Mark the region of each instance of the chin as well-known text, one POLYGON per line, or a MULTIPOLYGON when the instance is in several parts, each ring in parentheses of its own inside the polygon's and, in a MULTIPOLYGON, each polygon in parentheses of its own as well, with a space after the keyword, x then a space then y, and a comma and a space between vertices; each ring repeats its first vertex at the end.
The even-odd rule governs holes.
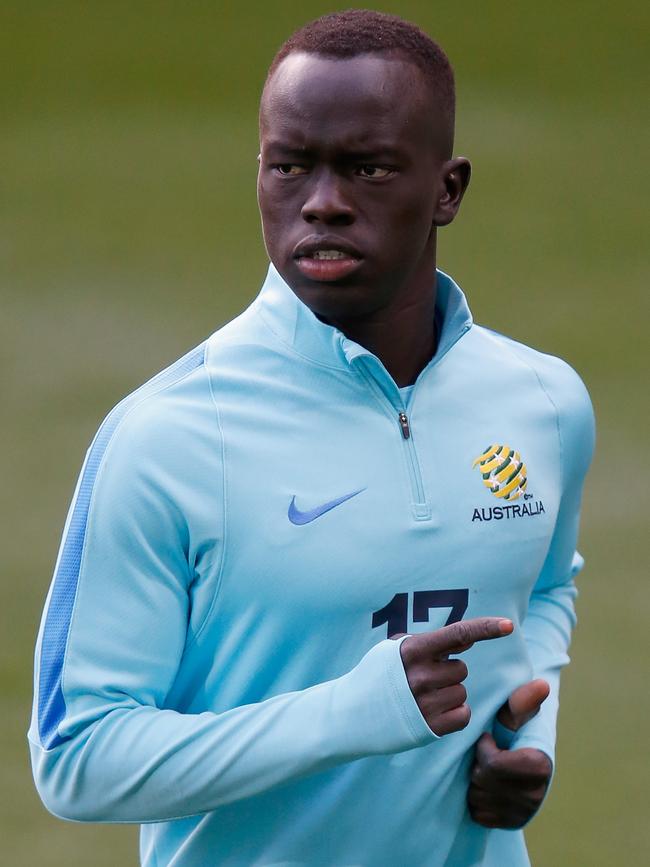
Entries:
POLYGON ((374 313, 374 306, 364 290, 360 287, 342 282, 307 282, 303 279, 293 281, 286 281, 296 296, 315 314, 322 319, 358 318, 374 313))
POLYGON ((284 280, 298 298, 321 320, 335 322, 360 319, 372 316, 383 306, 381 302, 382 294, 380 289, 371 287, 367 281, 360 282, 358 273, 338 281, 319 281, 307 279, 291 262, 281 268, 273 263, 284 280))

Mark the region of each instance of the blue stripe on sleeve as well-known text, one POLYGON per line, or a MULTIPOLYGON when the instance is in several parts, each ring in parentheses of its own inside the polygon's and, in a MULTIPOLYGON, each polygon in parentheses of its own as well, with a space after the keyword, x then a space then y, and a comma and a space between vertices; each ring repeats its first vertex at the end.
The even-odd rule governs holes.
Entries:
POLYGON ((51 749, 64 741, 57 731, 67 711, 62 688, 62 674, 71 619, 78 582, 90 503, 94 484, 104 453, 117 426, 131 407, 149 394, 172 384, 203 364, 205 344, 201 344, 146 383, 117 405, 101 426, 88 454, 73 510, 56 571, 41 642, 38 701, 38 722, 40 739, 44 748, 51 749))

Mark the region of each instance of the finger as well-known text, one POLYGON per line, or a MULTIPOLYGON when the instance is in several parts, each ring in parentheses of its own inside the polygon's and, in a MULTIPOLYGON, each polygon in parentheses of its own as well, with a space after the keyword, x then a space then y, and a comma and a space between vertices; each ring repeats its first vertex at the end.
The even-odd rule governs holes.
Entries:
POLYGON ((540 750, 532 748, 523 748, 511 750, 498 750, 481 763, 483 778, 487 777, 526 788, 535 788, 549 781, 552 771, 552 764, 548 756, 540 750))
POLYGON ((413 694, 419 701, 424 697, 433 697, 440 690, 460 684, 468 676, 467 667, 461 660, 443 661, 420 661, 409 665, 407 672, 407 680, 413 694))
POLYGON ((510 634, 515 629, 511 620, 498 617, 482 617, 463 621, 459 621, 434 631, 417 636, 422 642, 424 648, 436 657, 440 657, 448 654, 461 652, 469 647, 475 642, 503 637, 510 634))
POLYGON ((474 784, 471 784, 468 789, 467 796, 467 803, 473 810, 480 811, 492 810, 500 812, 507 808, 511 807, 512 798, 505 800, 497 794, 489 790, 482 789, 474 784))
POLYGON ((440 737, 464 729, 469 723, 471 716, 471 712, 468 705, 464 704, 453 709, 439 714, 431 727, 433 732, 440 737))
POLYGON ((502 706, 497 715, 497 719, 501 724, 514 731, 520 728, 537 714, 541 705, 549 695, 550 687, 544 679, 536 679, 525 684, 514 690, 506 703, 502 706))
POLYGON ((499 820, 494 814, 485 812, 478 812, 470 811, 471 816, 473 821, 478 824, 489 829, 495 829, 500 827, 499 820))
POLYGON ((483 811, 469 810, 473 821, 482 826, 491 829, 508 829, 519 827, 519 825, 510 825, 500 816, 491 811, 483 811))
POLYGON ((451 652, 455 655, 460 654, 471 648, 474 644, 472 643, 454 648, 452 651, 438 655, 437 658, 443 661, 448 659, 451 652))
POLYGON ((468 674, 468 669, 466 664, 460 659, 445 661, 440 661, 432 666, 431 674, 434 685, 438 688, 459 684, 467 678, 468 674))
POLYGON ((436 712, 443 713, 458 707, 464 704, 467 698, 467 693, 463 684, 457 684, 436 690, 432 697, 435 704, 436 712))
POLYGON ((511 787, 504 787, 506 791, 498 790, 486 790, 472 784, 468 789, 467 802, 476 809, 491 809, 500 814, 510 811, 518 807, 528 810, 533 808, 529 791, 511 787))
POLYGON ((519 790, 512 790, 505 795, 498 793, 481 790, 475 786, 471 786, 468 791, 467 802, 472 817, 490 815, 497 819, 500 827, 517 827, 523 825, 539 808, 543 800, 545 790, 543 786, 537 793, 519 790))
POLYGON ((502 752, 497 745, 493 737, 490 733, 484 732, 477 742, 475 753, 475 761, 472 773, 472 780, 480 785, 483 781, 484 777, 491 767, 500 753, 502 752))

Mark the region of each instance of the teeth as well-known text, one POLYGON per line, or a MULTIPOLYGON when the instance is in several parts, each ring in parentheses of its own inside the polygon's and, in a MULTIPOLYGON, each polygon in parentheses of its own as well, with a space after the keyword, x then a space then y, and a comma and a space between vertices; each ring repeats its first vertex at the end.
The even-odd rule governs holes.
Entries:
POLYGON ((342 251, 336 250, 318 250, 313 253, 313 258, 323 260, 332 260, 343 259, 348 258, 347 254, 343 253, 342 251))

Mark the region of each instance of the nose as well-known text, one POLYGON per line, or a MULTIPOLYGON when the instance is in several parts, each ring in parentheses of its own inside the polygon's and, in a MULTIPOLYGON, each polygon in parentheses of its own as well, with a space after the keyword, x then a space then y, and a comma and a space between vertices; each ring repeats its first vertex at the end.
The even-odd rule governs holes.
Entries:
POLYGON ((350 225, 354 220, 354 209, 352 203, 343 188, 345 180, 331 171, 322 171, 313 175, 313 179, 308 196, 301 209, 301 216, 308 223, 321 223, 331 225, 350 225))

